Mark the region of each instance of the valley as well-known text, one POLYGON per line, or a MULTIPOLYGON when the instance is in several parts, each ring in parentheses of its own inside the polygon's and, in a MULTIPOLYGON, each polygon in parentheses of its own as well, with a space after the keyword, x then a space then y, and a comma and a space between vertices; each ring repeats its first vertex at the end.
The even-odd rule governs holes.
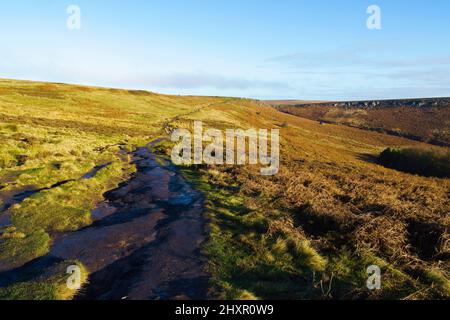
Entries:
POLYGON ((440 146, 450 146, 450 107, 450 98, 430 98, 428 99, 382 100, 364 101, 336 102, 309 102, 305 101, 300 103, 285 101, 268 101, 283 112, 326 123, 340 124, 373 131, 399 136, 440 146))

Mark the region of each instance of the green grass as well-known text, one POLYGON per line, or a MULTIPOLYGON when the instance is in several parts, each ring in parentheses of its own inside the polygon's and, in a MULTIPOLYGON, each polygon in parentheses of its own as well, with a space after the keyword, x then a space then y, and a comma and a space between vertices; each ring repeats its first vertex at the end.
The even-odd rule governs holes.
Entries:
POLYGON ((0 239, 0 260, 5 260, 10 262, 10 266, 13 267, 22 265, 29 261, 44 255, 48 252, 50 246, 51 238, 45 230, 36 228, 36 229, 26 234, 18 231, 20 237, 10 237, 4 233, 0 239))
POLYGON ((70 275, 66 272, 69 265, 77 265, 80 269, 80 284, 81 286, 86 283, 88 276, 88 272, 82 264, 76 261, 65 261, 53 267, 47 274, 27 282, 19 282, 5 288, 0 288, 0 300, 70 300, 77 294, 78 290, 69 288, 67 285, 67 280, 70 275))
POLYGON ((320 297, 320 292, 307 283, 314 277, 314 273, 319 273, 325 270, 327 261, 312 247, 311 243, 291 230, 284 230, 277 232, 277 236, 268 234, 272 219, 276 219, 277 213, 267 214, 249 209, 245 204, 245 198, 233 191, 232 184, 227 184, 228 191, 208 178, 211 173, 191 167, 183 167, 182 171, 184 175, 198 190, 202 191, 206 198, 207 217, 210 222, 209 229, 209 239, 204 249, 205 253, 210 259, 209 270, 212 275, 212 284, 215 289, 214 296, 226 299, 304 298, 313 291, 316 296, 320 297))

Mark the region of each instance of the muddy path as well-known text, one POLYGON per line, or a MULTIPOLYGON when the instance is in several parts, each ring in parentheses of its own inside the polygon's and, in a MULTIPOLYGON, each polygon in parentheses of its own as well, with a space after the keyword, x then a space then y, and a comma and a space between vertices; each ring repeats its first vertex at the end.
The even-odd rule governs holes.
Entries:
POLYGON ((3 278, 12 281, 26 277, 32 278, 34 273, 59 261, 70 260, 78 260, 86 266, 90 273, 89 281, 75 298, 92 300, 101 299, 203 299, 207 297, 208 277, 204 270, 205 262, 200 251, 201 245, 205 239, 205 222, 203 216, 203 196, 187 183, 173 165, 150 152, 149 146, 137 149, 133 154, 133 161, 137 168, 137 173, 129 180, 122 184, 116 189, 105 194, 105 199, 92 213, 95 222, 90 226, 75 232, 56 237, 49 254, 22 267, 3 274, 3 278))

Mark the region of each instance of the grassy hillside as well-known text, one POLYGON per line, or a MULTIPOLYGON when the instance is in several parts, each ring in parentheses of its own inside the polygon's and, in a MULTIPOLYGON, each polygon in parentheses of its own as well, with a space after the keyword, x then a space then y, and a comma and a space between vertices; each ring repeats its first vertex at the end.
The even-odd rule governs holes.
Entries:
POLYGON ((281 155, 282 165, 279 175, 272 177, 261 177, 254 167, 217 167, 190 171, 191 177, 208 196, 209 213, 212 220, 211 237, 207 250, 213 261, 212 268, 216 285, 222 297, 233 298, 254 297, 263 298, 376 298, 416 299, 449 297, 449 223, 448 206, 449 180, 419 177, 383 168, 374 163, 376 156, 388 146, 425 146, 411 140, 335 125, 322 126, 316 122, 280 113, 269 107, 254 107, 250 101, 211 107, 209 113, 221 112, 234 117, 228 126, 238 122, 246 127, 271 127, 280 129, 282 138, 281 155), (371 292, 365 289, 366 267, 374 263, 382 267, 384 274, 383 290, 371 292))
MULTIPOLYGON (((103 198, 103 194, 125 180, 135 171, 127 152, 138 146, 144 145, 164 133, 163 124, 172 117, 192 112, 205 105, 222 101, 225 99, 186 97, 173 97, 153 94, 148 92, 108 89, 6 80, 0 80, 0 185, 0 272, 21 266, 30 261, 47 253, 55 236, 59 233, 77 230, 92 223, 91 212, 103 198)), ((48 287, 37 284, 37 288, 48 287)))
MULTIPOLYGON (((75 231, 92 222, 91 211, 103 198, 103 194, 128 178, 135 170, 128 155, 129 151, 159 137, 166 136, 172 127, 192 127, 193 120, 203 120, 206 126, 218 128, 277 128, 281 130, 281 170, 277 176, 261 177, 256 166, 185 167, 183 171, 187 179, 206 195, 206 216, 210 224, 208 241, 204 247, 211 275, 212 297, 227 298, 334 298, 341 299, 364 298, 426 299, 450 297, 449 266, 449 180, 417 176, 385 168, 375 163, 375 158, 388 147, 419 147, 425 144, 403 138, 337 125, 322 126, 317 122, 286 114, 264 104, 252 100, 212 97, 185 97, 161 95, 145 92, 6 80, 0 82, 0 134, 2 138, 0 158, 0 204, 3 208, 0 218, 0 272, 19 267, 48 251, 54 237, 62 232, 75 231), (382 291, 367 291, 365 284, 367 278, 366 269, 370 264, 378 264, 383 270, 382 291), (96 168, 100 168, 95 175, 85 175, 96 168)), ((35 297, 71 298, 58 293, 58 268, 53 275, 45 275, 31 283, 24 281, 0 290, 0 298, 19 298, 28 286, 35 288, 35 297)), ((170 144, 164 143, 155 148, 162 153, 170 152, 170 144)))

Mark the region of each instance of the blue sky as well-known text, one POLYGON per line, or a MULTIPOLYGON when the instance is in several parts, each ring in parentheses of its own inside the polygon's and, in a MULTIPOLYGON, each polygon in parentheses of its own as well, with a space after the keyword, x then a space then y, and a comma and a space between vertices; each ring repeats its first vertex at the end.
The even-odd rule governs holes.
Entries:
POLYGON ((450 0, 426 0, 319 0, 315 1, 287 0, 128 0, 71 0, 1 0, 0 5, 0 77, 63 82, 150 90, 162 93, 238 96, 265 99, 327 99, 332 100, 450 96, 450 0), (370 30, 366 27, 367 7, 374 4, 381 8, 382 30, 370 30), (73 4, 81 8, 81 29, 71 31, 66 27, 67 7, 73 4))

